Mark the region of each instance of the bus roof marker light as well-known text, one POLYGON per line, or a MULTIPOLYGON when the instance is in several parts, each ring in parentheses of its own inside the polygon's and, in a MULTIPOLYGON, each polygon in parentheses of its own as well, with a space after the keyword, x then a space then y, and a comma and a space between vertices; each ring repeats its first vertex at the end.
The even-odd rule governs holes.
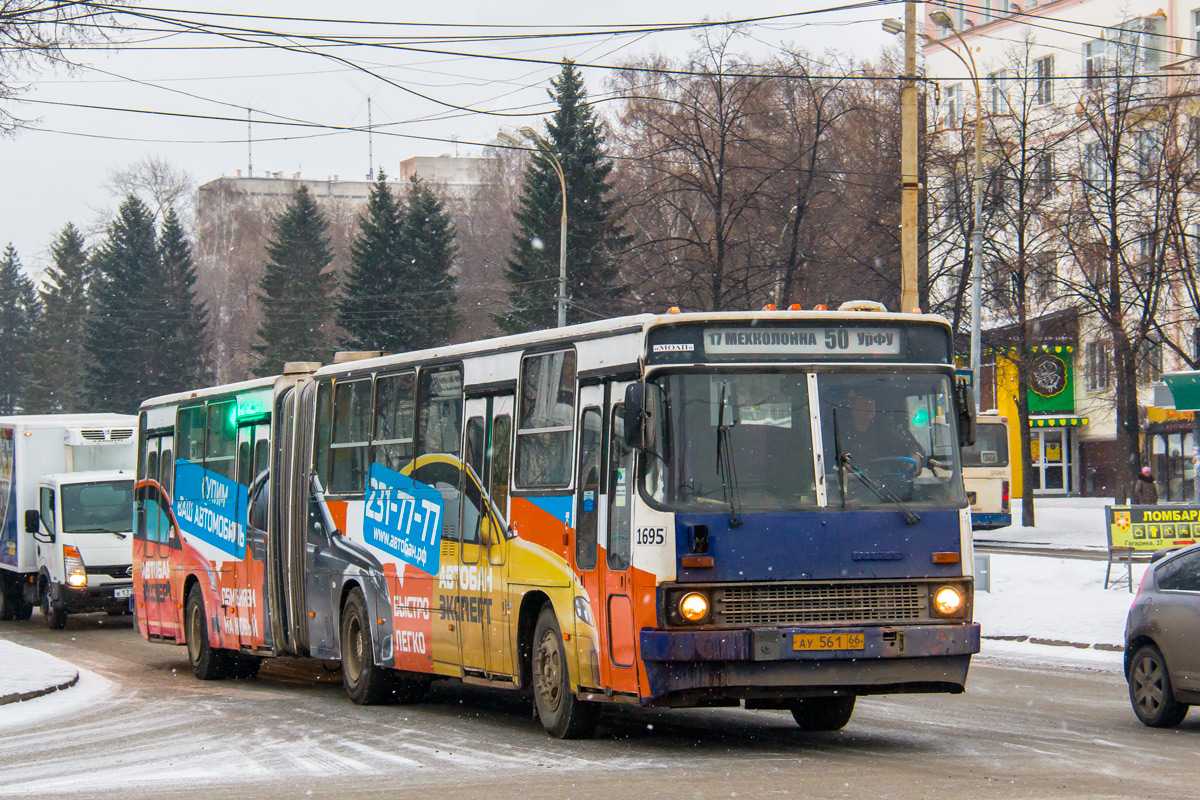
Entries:
POLYGON ((776 307, 774 303, 769 303, 764 305, 762 311, 775 311, 776 307))
POLYGON ((818 304, 813 307, 813 311, 828 311, 826 304, 818 304))
POLYGON ((803 310, 802 305, 797 303, 789 304, 788 311, 799 311, 803 310))
POLYGON ((680 314, 681 312, 680 307, 676 306, 673 306, 668 309, 668 314, 680 314))

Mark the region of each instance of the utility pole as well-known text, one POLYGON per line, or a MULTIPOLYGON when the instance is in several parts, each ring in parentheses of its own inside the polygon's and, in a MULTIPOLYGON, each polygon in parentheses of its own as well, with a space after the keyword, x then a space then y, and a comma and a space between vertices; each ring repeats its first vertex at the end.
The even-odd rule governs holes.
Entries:
POLYGON ((248 158, 247 177, 253 177, 252 154, 252 130, 251 109, 247 106, 247 140, 248 158))
POLYGON ((375 172, 373 165, 373 133, 372 112, 371 99, 368 95, 367 102, 368 124, 368 153, 369 161, 368 180, 373 180, 375 172))
POLYGON ((920 186, 917 159, 918 154, 916 49, 917 31, 917 4, 915 0, 905 0, 905 79, 901 94, 902 115, 901 154, 902 203, 901 208, 901 256, 902 260, 900 312, 909 312, 919 307, 918 288, 918 206, 920 186))

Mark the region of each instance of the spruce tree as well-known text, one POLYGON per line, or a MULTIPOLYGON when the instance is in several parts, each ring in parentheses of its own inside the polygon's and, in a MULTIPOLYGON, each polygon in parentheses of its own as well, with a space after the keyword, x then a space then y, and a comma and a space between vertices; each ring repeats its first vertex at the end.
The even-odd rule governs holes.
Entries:
POLYGON ((410 183, 402 224, 403 255, 398 290, 403 293, 408 290, 405 297, 406 311, 397 322, 397 328, 404 333, 404 340, 394 339, 398 349, 419 349, 446 344, 457 327, 457 314, 455 308, 455 278, 451 271, 457 250, 455 229, 443 201, 426 183, 414 177, 410 183))
POLYGON ((153 216, 142 201, 129 194, 106 229, 105 239, 93 255, 87 345, 88 360, 86 378, 89 408, 95 411, 134 413, 142 401, 153 394, 152 386, 160 385, 160 377, 155 372, 160 362, 153 358, 164 342, 156 323, 165 309, 150 298, 161 288, 154 284, 161 276, 153 216))
MULTIPOLYGON (((618 258, 630 241, 622 230, 610 196, 612 163, 605 154, 603 130, 588 101, 583 79, 571 60, 564 60, 559 76, 551 81, 550 97, 558 106, 540 143, 557 157, 564 173, 567 198, 567 322, 577 322, 618 314, 625 287, 618 282, 618 258)), ((538 148, 527 167, 516 217, 517 227, 506 273, 511 286, 509 297, 512 310, 495 318, 498 325, 511 333, 555 326, 562 193, 558 177, 550 158, 538 148)))
POLYGON ((260 285, 260 295, 263 317, 258 333, 261 343, 253 347, 259 356, 256 370, 259 375, 276 374, 285 362, 297 360, 323 360, 327 353, 325 326, 329 320, 336 275, 327 269, 333 257, 327 221, 305 185, 301 184, 287 207, 274 222, 274 234, 267 246, 268 261, 260 285))
POLYGON ((207 326, 208 312, 204 302, 197 299, 195 290, 196 276, 191 247, 174 209, 168 207, 160 229, 158 244, 160 278, 149 287, 154 296, 154 303, 161 311, 157 321, 159 330, 158 345, 150 354, 154 362, 151 372, 156 378, 152 394, 164 394, 202 386, 209 381, 207 326))
POLYGON ((36 346, 31 357, 31 375, 24 404, 26 411, 32 413, 72 413, 86 410, 84 387, 81 378, 85 373, 88 360, 86 346, 88 318, 88 293, 89 265, 84 239, 76 227, 68 222, 51 247, 53 263, 46 271, 41 292, 42 313, 35 329, 36 346))
POLYGON ((0 359, 0 413, 9 415, 23 409, 21 403, 30 371, 30 355, 34 345, 34 330, 40 308, 40 304, 33 283, 23 273, 17 252, 10 242, 0 257, 0 351, 3 355, 0 359))
POLYGON ((400 205, 387 184, 382 169, 371 189, 365 213, 359 218, 359 230, 351 245, 351 262, 346 277, 343 296, 338 305, 337 322, 344 332, 341 343, 346 349, 399 351, 392 333, 402 311, 401 297, 397 295, 398 274, 401 269, 402 233, 400 205))

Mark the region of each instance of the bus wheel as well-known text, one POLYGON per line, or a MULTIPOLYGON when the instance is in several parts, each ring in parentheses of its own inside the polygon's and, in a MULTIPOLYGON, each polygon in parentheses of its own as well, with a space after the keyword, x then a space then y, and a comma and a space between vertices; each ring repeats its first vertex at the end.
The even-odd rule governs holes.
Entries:
POLYGON ((591 738, 594 734, 600 711, 598 703, 579 700, 571 690, 562 636, 552 607, 548 602, 541 610, 536 625, 531 656, 535 710, 547 733, 556 738, 565 739, 591 738))
POLYGON ((44 583, 41 588, 40 608, 47 626, 51 629, 60 630, 64 628, 67 620, 67 612, 60 606, 55 604, 50 597, 49 587, 48 583, 44 583))
POLYGON ((227 676, 229 662, 228 656, 224 651, 211 647, 208 634, 209 621, 205 609, 202 591, 199 584, 194 584, 188 594, 185 615, 185 626, 189 662, 194 675, 201 680, 219 680, 227 676))
POLYGON ((386 669, 375 665, 370 628, 370 621, 364 596, 360 588, 355 587, 350 593, 342 609, 341 630, 341 653, 343 681, 350 700, 359 705, 371 705, 385 702, 392 697, 391 677, 386 669))
POLYGON ((792 716, 803 731, 835 731, 845 727, 852 715, 855 705, 855 695, 845 696, 810 698, 795 701, 791 708, 792 716))

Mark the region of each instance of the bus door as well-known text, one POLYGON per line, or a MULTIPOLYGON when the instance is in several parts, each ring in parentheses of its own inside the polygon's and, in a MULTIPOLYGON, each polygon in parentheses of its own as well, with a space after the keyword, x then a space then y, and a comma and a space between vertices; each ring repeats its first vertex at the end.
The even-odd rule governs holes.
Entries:
MULTIPOLYGON (((264 643, 262 608, 265 570, 265 532, 256 531, 248 524, 249 508, 240 506, 240 498, 235 518, 241 523, 246 540, 245 554, 242 560, 235 563, 234 576, 235 596, 223 598, 223 602, 233 601, 234 606, 229 610, 235 619, 242 646, 262 647, 264 643)), ((269 451, 269 420, 239 425, 237 433, 236 481, 247 490, 260 470, 258 466, 269 451)))
MULTIPOLYGON (((624 404, 617 403, 611 406, 608 434, 607 484, 608 490, 608 515, 604 559, 599 566, 602 577, 605 605, 603 616, 608 620, 604 637, 610 680, 608 685, 615 691, 636 693, 639 689, 636 666, 635 627, 631 580, 632 513, 635 495, 634 452, 624 442, 624 404)), ((609 397, 622 397, 624 390, 623 385, 618 393, 614 388, 609 397)))
POLYGON ((581 683, 598 688, 611 685, 609 662, 607 655, 608 620, 605 605, 602 540, 606 538, 608 516, 606 454, 604 444, 606 399, 604 386, 585 386, 580 388, 579 440, 577 449, 579 454, 573 551, 574 566, 587 597, 594 626, 589 632, 576 615, 574 623, 578 654, 581 683))
POLYGON ((511 649, 507 640, 507 615, 504 602, 505 528, 492 509, 488 496, 493 456, 494 415, 500 407, 511 421, 512 397, 484 397, 467 399, 465 409, 465 432, 463 489, 461 494, 459 562, 457 568, 457 614, 463 670, 501 676, 511 675, 511 649))
POLYGON ((150 485, 144 487, 139 497, 136 536, 142 543, 142 584, 143 606, 136 612, 147 621, 148 635, 175 638, 178 632, 171 596, 171 566, 172 552, 179 549, 179 538, 171 523, 170 507, 174 478, 173 436, 169 435, 147 438, 144 468, 144 477, 157 482, 160 488, 150 485))

